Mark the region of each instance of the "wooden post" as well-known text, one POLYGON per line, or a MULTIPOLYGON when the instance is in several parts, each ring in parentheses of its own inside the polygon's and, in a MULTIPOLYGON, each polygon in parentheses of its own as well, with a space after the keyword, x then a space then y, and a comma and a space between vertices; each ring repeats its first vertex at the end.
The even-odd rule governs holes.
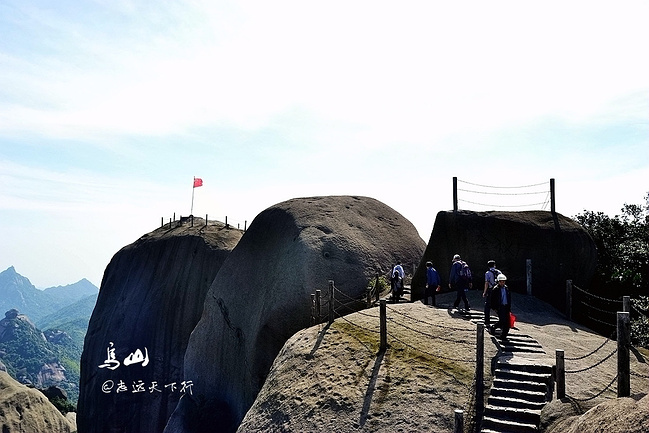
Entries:
POLYGON ((569 320, 572 320, 572 280, 566 280, 566 315, 569 320))
POLYGON ((551 206, 551 212, 554 214, 556 212, 555 199, 555 179, 551 177, 550 182, 550 186, 551 206))
POLYGON ((247 229, 247 220, 244 220, 244 233, 247 229))
POLYGON ((165 226, 164 225, 164 217, 161 217, 161 227, 165 226))
POLYGON ((317 319, 316 318, 316 306, 315 308, 316 303, 315 298, 316 296, 313 292, 311 295, 311 324, 312 326, 318 323, 317 319))
POLYGON ((556 389, 557 399, 563 399, 565 396, 565 371, 564 354, 564 350, 560 349, 556 349, 555 353, 556 371, 556 389))
POLYGON ((630 313, 631 303, 631 301, 630 296, 623 296, 623 312, 627 312, 630 313))
POLYGON ((387 322, 386 303, 386 299, 382 299, 380 302, 380 346, 379 351, 382 352, 387 349, 387 322))
POLYGON ((458 205, 457 186, 457 177, 453 177, 453 211, 456 212, 458 211, 458 205))
POLYGON ((319 323, 321 316, 321 289, 320 291, 319 289, 315 291, 315 313, 317 318, 317 322, 319 323))
POLYGON ((475 373, 476 381, 476 413, 477 425, 480 425, 484 411, 484 323, 477 323, 477 330, 476 353, 476 369, 475 373))
POLYGON ((228 218, 229 217, 225 216, 225 227, 228 228, 229 228, 228 222, 228 218))
POLYGON ((205 221, 205 226, 209 225, 208 224, 208 214, 206 214, 205 221))
POLYGON ((329 324, 332 324, 334 320, 334 282, 333 280, 329 280, 329 311, 328 318, 329 324))
POLYGON ((454 433, 463 433, 464 431, 464 411, 462 410, 456 409, 454 412, 455 418, 454 416, 455 421, 454 426, 454 433))
POLYGON ((532 295, 532 260, 530 259, 526 259, 526 266, 527 286, 527 295, 530 296, 532 295))
POLYGON ((626 312, 617 312, 617 368, 618 372, 617 381, 617 397, 626 397, 630 396, 630 357, 629 353, 630 339, 630 313, 626 312))

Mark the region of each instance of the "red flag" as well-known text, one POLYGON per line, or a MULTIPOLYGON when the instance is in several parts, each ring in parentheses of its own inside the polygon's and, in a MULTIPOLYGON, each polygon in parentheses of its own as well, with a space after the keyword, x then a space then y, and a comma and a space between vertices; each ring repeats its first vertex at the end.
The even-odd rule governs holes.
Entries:
POLYGON ((193 188, 199 187, 203 185, 203 180, 200 178, 194 178, 193 188))

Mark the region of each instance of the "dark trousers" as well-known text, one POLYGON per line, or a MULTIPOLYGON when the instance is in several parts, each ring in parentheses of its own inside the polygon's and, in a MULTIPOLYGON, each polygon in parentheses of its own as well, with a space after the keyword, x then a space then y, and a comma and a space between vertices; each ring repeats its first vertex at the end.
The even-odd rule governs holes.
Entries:
POLYGON ((425 290, 423 302, 426 305, 428 305, 428 300, 431 296, 432 298, 432 306, 436 306, 436 301, 435 297, 436 293, 436 287, 426 287, 425 290))
POLYGON ((456 299, 454 302, 454 308, 457 308, 459 305, 461 299, 464 303, 466 310, 469 310, 470 308, 468 300, 466 296, 465 289, 464 287, 457 287, 455 288, 457 295, 456 299))
POLYGON ((484 297, 484 323, 486 327, 489 327, 490 325, 491 302, 491 290, 488 290, 487 293, 486 297, 484 297))
POLYGON ((497 324, 496 324, 494 328, 499 328, 502 330, 501 334, 501 338, 506 338, 508 333, 510 329, 510 313, 511 309, 509 304, 507 304, 498 306, 498 314, 499 320, 497 324))

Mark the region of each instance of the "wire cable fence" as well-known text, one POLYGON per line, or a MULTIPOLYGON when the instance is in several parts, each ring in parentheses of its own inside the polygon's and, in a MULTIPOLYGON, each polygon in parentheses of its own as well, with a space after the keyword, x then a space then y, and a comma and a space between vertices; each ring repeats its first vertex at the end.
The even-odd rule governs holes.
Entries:
POLYGON ((554 202, 554 180, 551 179, 549 189, 547 182, 524 185, 510 186, 500 186, 480 184, 471 182, 454 177, 454 209, 467 208, 471 206, 459 206, 459 202, 490 209, 495 208, 499 209, 508 208, 518 209, 525 208, 532 210, 547 210, 554 202))

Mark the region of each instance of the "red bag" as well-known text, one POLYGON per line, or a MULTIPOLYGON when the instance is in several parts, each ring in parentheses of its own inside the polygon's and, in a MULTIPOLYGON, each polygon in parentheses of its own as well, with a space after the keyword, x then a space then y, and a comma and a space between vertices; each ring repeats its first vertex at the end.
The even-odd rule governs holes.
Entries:
POLYGON ((516 316, 512 313, 510 311, 510 328, 513 328, 515 326, 516 316))

